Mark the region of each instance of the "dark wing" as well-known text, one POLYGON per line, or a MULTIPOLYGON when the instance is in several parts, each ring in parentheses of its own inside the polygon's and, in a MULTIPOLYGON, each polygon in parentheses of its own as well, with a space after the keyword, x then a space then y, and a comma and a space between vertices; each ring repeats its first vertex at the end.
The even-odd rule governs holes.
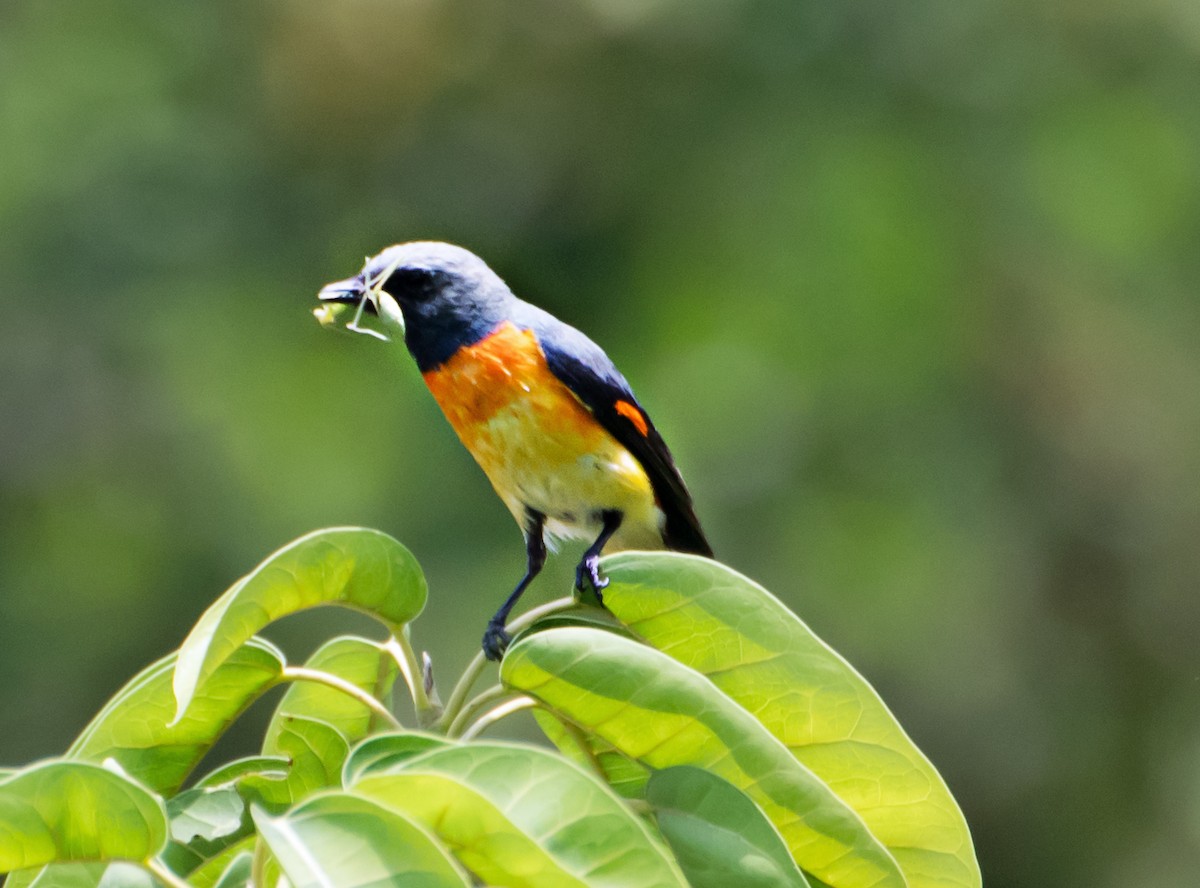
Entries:
POLYGON ((601 349, 583 334, 535 308, 531 313, 529 326, 538 337, 549 368, 589 409, 604 428, 639 461, 649 477, 659 505, 665 515, 664 542, 669 549, 709 556, 713 554, 693 507, 692 499, 667 446, 629 388, 628 383, 601 349))

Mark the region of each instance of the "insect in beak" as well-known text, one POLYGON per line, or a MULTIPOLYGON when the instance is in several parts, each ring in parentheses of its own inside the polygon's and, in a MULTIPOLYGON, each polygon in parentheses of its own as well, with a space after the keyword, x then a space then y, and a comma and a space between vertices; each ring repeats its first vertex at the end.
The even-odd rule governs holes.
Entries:
POLYGON ((394 263, 374 278, 365 271, 359 276, 327 285, 319 291, 318 297, 324 304, 314 309, 314 315, 323 326, 335 326, 340 320, 345 308, 352 305, 356 307, 353 318, 342 326, 350 332, 365 334, 384 341, 390 341, 390 337, 377 330, 360 325, 365 312, 375 315, 385 312, 387 317, 403 329, 403 317, 393 299, 382 290, 382 284, 388 280, 398 264, 394 263))

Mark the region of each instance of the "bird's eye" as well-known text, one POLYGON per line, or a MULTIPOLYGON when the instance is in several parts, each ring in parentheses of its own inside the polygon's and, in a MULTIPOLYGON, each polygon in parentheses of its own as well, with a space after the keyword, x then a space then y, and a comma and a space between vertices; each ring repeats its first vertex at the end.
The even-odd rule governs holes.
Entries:
POLYGON ((433 296, 438 286, 438 274, 433 270, 417 266, 403 266, 395 269, 382 285, 382 289, 398 301, 417 302, 427 300, 433 296))

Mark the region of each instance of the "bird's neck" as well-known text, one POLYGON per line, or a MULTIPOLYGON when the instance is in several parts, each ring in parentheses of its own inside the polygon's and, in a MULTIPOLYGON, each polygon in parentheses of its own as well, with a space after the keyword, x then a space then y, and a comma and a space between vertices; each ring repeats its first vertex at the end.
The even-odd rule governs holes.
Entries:
POLYGON ((441 366, 462 348, 475 344, 490 334, 502 320, 484 312, 472 312, 465 315, 444 311, 425 317, 420 313, 406 313, 405 344, 423 374, 441 366))

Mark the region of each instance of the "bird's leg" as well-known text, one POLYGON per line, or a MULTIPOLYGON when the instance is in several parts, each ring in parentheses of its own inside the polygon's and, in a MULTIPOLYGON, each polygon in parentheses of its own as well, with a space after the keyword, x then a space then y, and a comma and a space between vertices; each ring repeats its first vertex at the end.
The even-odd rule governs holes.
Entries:
POLYGON ((586 582, 590 583, 599 603, 603 604, 601 590, 608 585, 608 580, 600 576, 598 566, 599 557, 602 549, 620 527, 624 516, 620 510, 605 510, 601 512, 602 526, 601 532, 595 541, 585 552, 576 569, 576 590, 583 592, 586 582))
POLYGON ((527 560, 526 572, 514 590, 489 622, 482 641, 483 651, 488 660, 500 661, 510 641, 510 637, 504 629, 508 615, 524 591, 541 570, 545 562, 547 553, 543 533, 546 516, 541 513, 527 507, 525 533, 527 560))

